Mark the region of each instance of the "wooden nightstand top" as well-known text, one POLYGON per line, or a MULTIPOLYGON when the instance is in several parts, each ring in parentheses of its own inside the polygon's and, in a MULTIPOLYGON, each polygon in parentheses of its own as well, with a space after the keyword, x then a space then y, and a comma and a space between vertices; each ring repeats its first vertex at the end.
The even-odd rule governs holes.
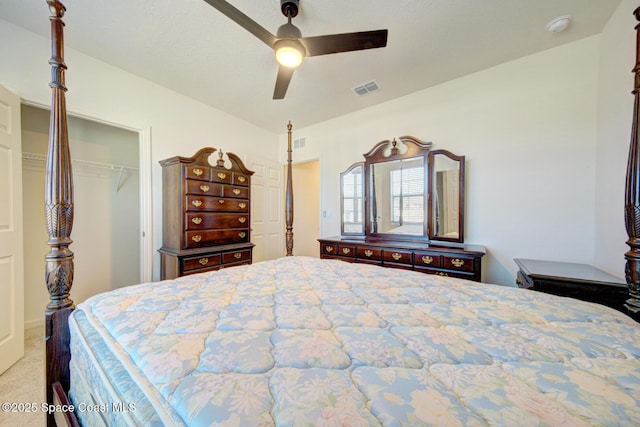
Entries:
POLYGON ((522 272, 533 279, 547 279, 556 281, 579 282, 592 285, 600 285, 627 288, 625 280, 587 264, 527 259, 515 258, 514 260, 522 272))

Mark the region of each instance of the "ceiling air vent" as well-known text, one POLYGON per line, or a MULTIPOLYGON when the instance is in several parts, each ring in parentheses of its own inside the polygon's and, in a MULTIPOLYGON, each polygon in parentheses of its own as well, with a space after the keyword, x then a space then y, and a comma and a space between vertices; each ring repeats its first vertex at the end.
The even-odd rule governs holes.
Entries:
POLYGON ((357 93, 355 94, 357 94, 361 96, 366 94, 372 92, 376 91, 380 89, 379 85, 375 81, 371 81, 359 86, 358 86, 352 89, 357 93))
POLYGON ((306 145, 306 138, 302 137, 300 138, 294 139, 293 144, 293 149, 300 149, 305 147, 306 145))

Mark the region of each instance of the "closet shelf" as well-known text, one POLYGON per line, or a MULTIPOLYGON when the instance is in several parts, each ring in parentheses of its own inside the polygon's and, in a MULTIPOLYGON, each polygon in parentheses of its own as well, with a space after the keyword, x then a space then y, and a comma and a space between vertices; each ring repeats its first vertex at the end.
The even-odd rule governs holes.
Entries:
MULTIPOLYGON (((120 165, 96 162, 76 159, 72 159, 72 165, 75 166, 90 168, 111 170, 116 171, 121 171, 129 173, 137 173, 139 169, 126 166, 120 165)), ((22 157, 23 160, 46 161, 46 155, 42 154, 23 152, 22 157)))
MULTIPOLYGON (((87 168, 91 169, 110 170, 119 173, 116 188, 116 193, 121 187, 123 174, 134 173, 138 173, 138 168, 136 168, 120 165, 96 162, 76 159, 72 159, 71 163, 73 167, 87 168)), ((22 160, 47 162, 46 161, 47 156, 43 154, 24 152, 22 152, 22 160)))

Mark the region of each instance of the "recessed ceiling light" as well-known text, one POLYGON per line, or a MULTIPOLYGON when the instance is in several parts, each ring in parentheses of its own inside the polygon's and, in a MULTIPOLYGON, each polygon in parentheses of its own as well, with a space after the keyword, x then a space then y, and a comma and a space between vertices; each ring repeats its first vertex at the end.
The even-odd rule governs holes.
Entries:
POLYGON ((546 26, 546 30, 553 33, 559 33, 565 30, 569 25, 572 19, 572 15, 564 15, 556 18, 549 22, 546 26))

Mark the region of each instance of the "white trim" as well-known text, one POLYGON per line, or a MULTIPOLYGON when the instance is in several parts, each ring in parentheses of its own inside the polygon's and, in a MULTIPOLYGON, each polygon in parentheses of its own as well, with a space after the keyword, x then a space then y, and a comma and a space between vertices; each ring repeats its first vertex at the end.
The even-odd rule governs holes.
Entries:
POLYGON ((152 205, 152 193, 151 132, 151 128, 148 127, 139 131, 139 153, 140 171, 139 175, 140 195, 140 281, 143 283, 152 281, 153 263, 152 205))

